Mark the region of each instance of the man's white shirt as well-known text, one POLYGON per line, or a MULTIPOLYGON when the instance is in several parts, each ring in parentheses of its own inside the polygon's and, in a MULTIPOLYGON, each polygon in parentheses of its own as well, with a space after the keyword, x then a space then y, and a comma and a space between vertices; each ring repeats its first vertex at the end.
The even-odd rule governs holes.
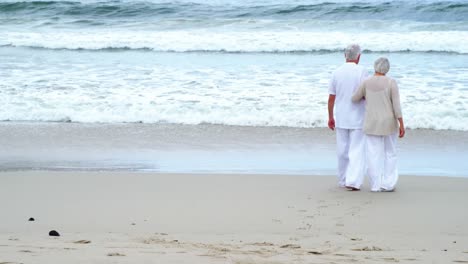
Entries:
POLYGON ((362 129, 365 110, 365 104, 363 100, 358 103, 353 103, 351 99, 352 95, 358 87, 360 83, 368 77, 368 73, 365 68, 354 63, 347 62, 335 70, 329 84, 329 94, 336 95, 335 102, 335 127, 345 129, 362 129))

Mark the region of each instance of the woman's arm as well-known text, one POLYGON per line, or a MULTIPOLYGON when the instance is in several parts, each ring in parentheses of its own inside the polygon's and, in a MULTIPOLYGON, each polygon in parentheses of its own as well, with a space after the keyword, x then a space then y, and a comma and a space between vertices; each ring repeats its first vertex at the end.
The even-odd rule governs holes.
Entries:
POLYGON ((405 129, 402 114, 400 100, 399 89, 397 84, 395 80, 392 80, 391 94, 391 98, 394 114, 397 119, 399 123, 399 136, 400 138, 404 137, 405 133, 405 129))
POLYGON ((357 90, 354 93, 352 97, 352 101, 356 103, 357 102, 358 102, 363 98, 365 97, 365 82, 362 82, 359 86, 357 90))
POLYGON ((394 113, 395 116, 398 120, 398 118, 402 118, 402 113, 400 101, 399 89, 397 84, 395 80, 392 80, 391 83, 391 100, 394 113))

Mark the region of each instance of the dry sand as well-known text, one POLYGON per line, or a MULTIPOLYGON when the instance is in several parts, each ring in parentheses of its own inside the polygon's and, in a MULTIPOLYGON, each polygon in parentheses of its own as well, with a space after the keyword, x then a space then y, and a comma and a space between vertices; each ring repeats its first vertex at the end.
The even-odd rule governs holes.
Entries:
POLYGON ((335 187, 335 177, 321 176, 165 174, 116 172, 61 172, 40 171, 36 172, 0 172, 0 263, 48 263, 242 263, 408 263, 468 263, 468 178, 402 176, 395 193, 370 193, 366 187, 360 192, 351 192, 335 187), (49 230, 57 230, 61 237, 48 237, 49 230), (27 221, 34 216, 35 222, 27 221))

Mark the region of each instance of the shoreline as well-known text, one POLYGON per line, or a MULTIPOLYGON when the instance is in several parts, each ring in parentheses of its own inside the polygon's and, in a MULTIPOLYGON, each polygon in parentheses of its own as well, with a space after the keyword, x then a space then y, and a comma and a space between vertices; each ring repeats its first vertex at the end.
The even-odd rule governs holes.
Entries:
POLYGON ((468 198, 468 178, 402 176, 395 193, 371 193, 366 186, 361 192, 349 192, 335 186, 337 178, 329 176, 258 175, 211 175, 110 172, 31 172, 0 172, 0 204, 3 213, 0 228, 0 262, 23 263, 133 263, 137 262, 188 263, 282 264, 291 263, 384 263, 388 262, 411 263, 468 263, 468 212, 465 208, 465 202, 468 198), (50 230, 57 230, 61 236, 56 238, 47 236, 50 230), (29 217, 35 217, 35 222, 27 222, 29 217))
MULTIPOLYGON (((94 171, 146 171, 162 173, 227 173, 272 174, 328 175, 336 174, 335 133, 324 128, 252 127, 246 127, 215 125, 125 124, 39 123, 0 122, 0 170, 6 171, 25 170, 60 170, 71 171, 75 170, 94 171)), ((398 141, 400 174, 468 177, 468 131, 408 130, 407 135, 398 141)))

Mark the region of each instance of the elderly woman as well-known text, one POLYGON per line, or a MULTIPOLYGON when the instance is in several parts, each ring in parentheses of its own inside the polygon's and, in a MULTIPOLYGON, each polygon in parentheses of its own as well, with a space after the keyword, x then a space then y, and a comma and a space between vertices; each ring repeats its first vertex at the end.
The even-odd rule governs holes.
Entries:
POLYGON ((368 174, 370 178, 371 191, 393 191, 398 180, 397 158, 396 151, 396 139, 398 134, 400 138, 404 136, 405 131, 400 103, 399 90, 396 81, 386 76, 390 68, 390 64, 387 58, 381 57, 376 60, 374 64, 375 74, 371 77, 362 82, 352 97, 352 101, 356 103, 365 98, 366 104, 363 132, 366 134, 366 152, 368 168, 368 174))

